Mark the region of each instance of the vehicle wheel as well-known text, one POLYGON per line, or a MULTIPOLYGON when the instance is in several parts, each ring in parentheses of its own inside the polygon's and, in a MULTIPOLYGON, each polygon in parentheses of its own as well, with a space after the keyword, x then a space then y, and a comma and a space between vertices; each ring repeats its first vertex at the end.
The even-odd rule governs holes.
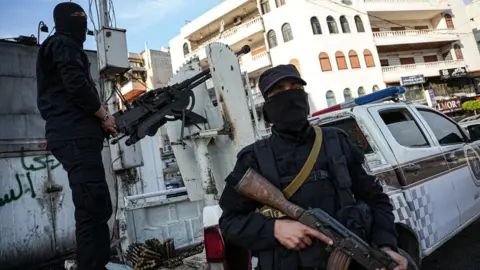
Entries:
POLYGON ((398 253, 402 256, 407 259, 408 263, 408 265, 407 269, 410 270, 420 270, 419 266, 417 264, 413 258, 405 251, 402 249, 398 249, 398 253))

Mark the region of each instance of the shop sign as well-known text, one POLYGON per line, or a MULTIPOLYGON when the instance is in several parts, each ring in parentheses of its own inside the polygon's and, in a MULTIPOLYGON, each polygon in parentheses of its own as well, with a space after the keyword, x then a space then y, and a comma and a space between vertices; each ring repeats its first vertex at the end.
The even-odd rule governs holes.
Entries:
POLYGON ((467 77, 468 75, 468 74, 465 67, 458 67, 460 68, 444 69, 440 70, 440 75, 442 79, 456 78, 467 77))
POLYGON ((459 99, 452 99, 448 100, 437 100, 437 110, 442 111, 440 112, 446 113, 463 110, 462 109, 461 102, 459 99))
POLYGON ((402 77, 400 79, 401 85, 404 86, 419 84, 425 83, 425 79, 424 75, 420 74, 419 75, 415 75, 402 77))

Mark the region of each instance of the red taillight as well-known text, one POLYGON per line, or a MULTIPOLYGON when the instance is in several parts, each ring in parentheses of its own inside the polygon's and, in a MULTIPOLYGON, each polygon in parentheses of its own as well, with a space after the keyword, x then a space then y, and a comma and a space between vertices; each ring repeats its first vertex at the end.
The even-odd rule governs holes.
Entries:
POLYGON ((208 227, 204 229, 204 243, 207 262, 222 262, 224 258, 224 242, 220 230, 217 225, 216 226, 208 227))

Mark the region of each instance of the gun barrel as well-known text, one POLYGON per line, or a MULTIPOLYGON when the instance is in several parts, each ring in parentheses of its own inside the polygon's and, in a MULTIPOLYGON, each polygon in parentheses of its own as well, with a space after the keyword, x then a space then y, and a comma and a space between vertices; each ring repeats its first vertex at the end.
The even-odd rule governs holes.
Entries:
POLYGON ((298 220, 305 210, 302 208, 286 200, 281 191, 253 169, 249 168, 243 177, 236 186, 235 188, 237 192, 251 199, 282 212, 290 218, 298 220))

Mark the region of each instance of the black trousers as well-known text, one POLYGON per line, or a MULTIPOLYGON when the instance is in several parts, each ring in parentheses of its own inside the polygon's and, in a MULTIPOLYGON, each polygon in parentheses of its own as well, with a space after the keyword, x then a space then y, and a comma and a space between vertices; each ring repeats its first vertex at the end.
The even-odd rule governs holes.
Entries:
POLYGON ((75 209, 76 233, 76 257, 78 270, 104 270, 106 265, 109 261, 110 255, 110 231, 107 223, 112 214, 112 205, 107 183, 106 183, 104 167, 102 157, 103 142, 98 139, 89 138, 75 140, 48 142, 48 148, 67 172, 75 209))

